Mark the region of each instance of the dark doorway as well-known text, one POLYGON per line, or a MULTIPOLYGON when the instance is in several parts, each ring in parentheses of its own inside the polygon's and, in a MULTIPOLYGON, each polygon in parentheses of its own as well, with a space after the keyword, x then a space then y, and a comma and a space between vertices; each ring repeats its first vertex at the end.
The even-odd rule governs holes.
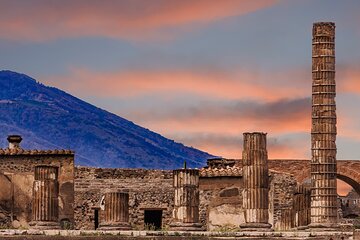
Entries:
POLYGON ((94 225, 95 231, 99 226, 99 213, 98 209, 94 209, 94 225))
POLYGON ((161 230, 162 226, 162 210, 144 210, 144 218, 145 230, 161 230))

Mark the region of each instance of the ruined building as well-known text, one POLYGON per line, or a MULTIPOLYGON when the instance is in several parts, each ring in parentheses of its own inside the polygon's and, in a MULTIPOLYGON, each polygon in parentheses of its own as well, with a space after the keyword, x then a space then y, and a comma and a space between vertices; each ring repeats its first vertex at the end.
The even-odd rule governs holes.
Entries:
POLYGON ((193 231, 210 230, 265 231, 316 228, 332 229, 337 227, 344 215, 358 214, 357 201, 354 197, 355 192, 360 195, 360 161, 336 161, 335 53, 335 25, 331 23, 315 23, 313 27, 312 101, 311 160, 268 160, 265 132, 244 133, 243 160, 220 159, 209 159, 206 166, 200 169, 155 170, 137 169, 114 169, 83 167, 74 167, 74 152, 67 150, 25 150, 21 148, 21 136, 8 136, 9 146, 0 150, 0 225, 29 228, 46 229, 64 229, 141 230, 148 229, 189 230, 193 231), (336 179, 341 179, 354 188, 354 194, 342 199, 340 205, 336 191, 336 179), (351 205, 352 212, 346 212, 346 204, 351 205))

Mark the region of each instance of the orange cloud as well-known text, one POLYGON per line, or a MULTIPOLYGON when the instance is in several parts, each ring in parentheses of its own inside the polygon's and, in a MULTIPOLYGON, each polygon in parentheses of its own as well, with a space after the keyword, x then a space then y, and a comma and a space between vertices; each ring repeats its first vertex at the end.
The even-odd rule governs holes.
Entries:
POLYGON ((340 70, 337 79, 337 84, 338 82, 340 92, 352 93, 359 94, 360 92, 360 67, 350 66, 346 68, 340 68, 340 70))
POLYGON ((160 33, 164 34, 164 30, 174 27, 182 26, 197 25, 212 22, 227 17, 246 14, 272 5, 278 2, 278 0, 259 0, 255 1, 241 0, 224 0, 220 1, 216 0, 154 0, 150 1, 142 0, 109 0, 105 1, 101 0, 78 0, 48 1, 34 0, 20 1, 5 0, 1 2, 0 15, 1 38, 14 39, 47 40, 67 37, 90 36, 100 36, 141 40, 145 37, 154 37, 158 38, 160 33))
MULTIPOLYGON (((253 71, 240 71, 236 73, 229 73, 213 70, 195 71, 181 70, 151 71, 137 70, 121 72, 97 72, 85 69, 73 69, 68 76, 51 76, 43 77, 44 81, 49 84, 53 83, 64 89, 84 95, 90 95, 106 97, 112 96, 133 97, 144 95, 151 95, 182 93, 188 93, 215 98, 234 99, 260 99, 268 101, 273 101, 278 99, 303 97, 309 95, 308 89, 299 87, 298 85, 290 84, 286 85, 281 83, 288 80, 287 73, 277 73, 262 75, 253 71), (274 79, 271 84, 267 79, 274 79), (279 82, 281 86, 275 84, 279 82)), ((302 78, 302 74, 297 78, 302 78)), ((288 74, 292 74, 289 70, 288 74)))
MULTIPOLYGON (((221 157, 240 159, 242 155, 242 134, 234 135, 224 134, 220 133, 215 134, 201 133, 190 133, 186 134, 186 133, 175 135, 171 135, 169 136, 194 147, 201 149, 217 156, 223 156, 221 157)), ((303 139, 288 139, 285 137, 279 137, 269 132, 267 141, 268 143, 267 149, 269 158, 275 159, 279 158, 296 159, 307 159, 310 157, 308 155, 310 151, 308 150, 309 146, 308 142, 303 139)))

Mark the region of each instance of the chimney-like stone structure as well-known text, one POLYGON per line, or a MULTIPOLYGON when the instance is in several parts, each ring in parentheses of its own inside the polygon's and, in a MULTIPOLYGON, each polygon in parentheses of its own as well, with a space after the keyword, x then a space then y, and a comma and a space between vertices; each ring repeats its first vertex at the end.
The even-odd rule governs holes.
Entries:
POLYGON ((58 197, 59 193, 58 174, 58 168, 51 166, 36 166, 34 171, 35 175, 35 179, 33 185, 32 215, 32 221, 30 224, 33 228, 38 229, 60 229, 59 219, 58 221, 59 213, 59 208, 58 197))
POLYGON ((312 117, 311 140, 311 150, 312 154, 311 165, 311 222, 309 227, 316 228, 332 228, 337 226, 337 185, 336 181, 337 177, 336 160, 336 135, 337 131, 336 126, 336 108, 335 97, 336 93, 335 72, 335 24, 331 22, 319 22, 313 24, 312 55, 312 117))
POLYGON ((246 223, 240 225, 241 228, 245 228, 248 230, 270 231, 271 225, 268 220, 269 220, 268 208, 269 202, 268 198, 269 184, 268 161, 266 142, 266 133, 256 132, 251 133, 243 133, 243 139, 244 143, 242 156, 243 160, 243 181, 244 185, 243 196, 243 206, 245 210, 245 219, 246 223))
POLYGON ((172 230, 187 231, 202 231, 202 225, 199 221, 199 206, 200 202, 199 197, 199 169, 178 169, 173 171, 173 184, 175 191, 174 201, 173 220, 170 226, 172 230))
POLYGON ((130 230, 131 228, 129 221, 129 193, 123 192, 109 192, 105 194, 105 221, 100 224, 100 230, 130 230))
POLYGON ((19 149, 20 149, 20 142, 22 141, 22 137, 19 135, 9 135, 7 139, 9 144, 8 147, 10 150, 19 149))

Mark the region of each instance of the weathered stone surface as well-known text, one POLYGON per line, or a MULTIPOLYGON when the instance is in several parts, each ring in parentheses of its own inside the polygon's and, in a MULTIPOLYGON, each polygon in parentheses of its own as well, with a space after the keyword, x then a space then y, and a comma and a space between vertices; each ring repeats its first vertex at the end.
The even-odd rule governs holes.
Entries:
POLYGON ((335 97, 336 93, 335 86, 335 24, 328 22, 321 22, 313 24, 312 59, 312 117, 311 140, 312 153, 311 166, 311 222, 310 227, 335 227, 337 223, 337 212, 336 163, 336 108, 335 97))
POLYGON ((130 230, 131 228, 129 221, 129 194, 124 192, 109 192, 105 194, 105 221, 100 224, 100 230, 130 230))
POLYGON ((267 158, 266 139, 266 134, 264 133, 254 132, 256 133, 244 133, 243 156, 243 180, 244 184, 243 195, 243 204, 245 211, 245 219, 246 223, 239 225, 243 228, 270 228, 268 211, 269 207, 268 197, 269 187, 269 178, 267 158))
POLYGON ((233 204, 221 204, 223 205, 216 206, 209 209, 208 225, 208 229, 211 231, 229 230, 239 230, 239 226, 245 222, 244 210, 241 205, 233 204))
POLYGON ((174 197, 174 201, 173 220, 170 225, 171 228, 175 230, 193 231, 197 231, 201 230, 202 225, 199 221, 199 204, 200 206, 199 197, 199 170, 195 169, 179 169, 173 171, 174 187, 175 192, 174 197))
POLYGON ((32 215, 32 221, 30 224, 33 228, 40 229, 55 229, 60 228, 59 219, 59 210, 58 197, 59 193, 58 180, 58 168, 53 166, 35 166, 35 179, 33 183, 32 215))
POLYGON ((59 197, 62 202, 62 205, 59 209, 59 219, 69 219, 73 224, 74 220, 74 167, 74 154, 70 151, 57 151, 56 153, 53 151, 38 151, 30 152, 27 150, 18 149, 17 152, 4 151, 0 155, 0 159, 1 163, 0 168, 0 172, 9 179, 9 183, 10 188, 5 187, 0 189, 0 205, 8 208, 3 210, 11 215, 11 210, 13 213, 13 217, 20 222, 21 226, 25 228, 29 227, 28 223, 32 220, 32 200, 33 190, 34 172, 35 166, 41 165, 54 166, 59 167, 59 174, 58 178, 59 188, 59 197), (14 197, 13 205, 12 211, 9 200, 14 197))
POLYGON ((269 204, 269 223, 272 224, 274 230, 279 231, 284 230, 288 230, 294 227, 294 220, 295 218, 293 210, 294 200, 294 196, 296 189, 297 184, 296 180, 292 175, 288 174, 276 173, 272 173, 270 179, 269 204))
MULTIPOLYGON (((113 191, 129 191, 129 223, 135 229, 144 229, 144 210, 149 209, 162 209, 163 226, 168 225, 172 218, 173 203, 174 199, 173 180, 173 176, 172 171, 164 170, 128 169, 111 169, 103 168, 77 167, 75 170, 75 215, 76 229, 94 229, 94 207, 100 207, 101 200, 109 189, 113 191)), ((105 214, 103 210, 99 210, 99 222, 103 222, 105 218, 105 214)))

